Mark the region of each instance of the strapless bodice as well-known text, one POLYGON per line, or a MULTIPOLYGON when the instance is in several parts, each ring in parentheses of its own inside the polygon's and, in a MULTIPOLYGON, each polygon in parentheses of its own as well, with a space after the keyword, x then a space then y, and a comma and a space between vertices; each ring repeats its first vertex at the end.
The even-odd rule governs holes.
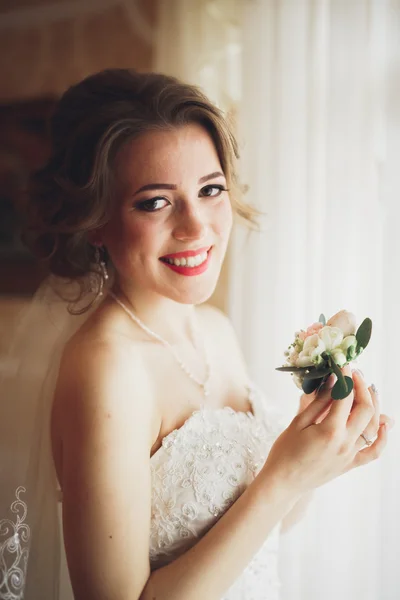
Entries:
MULTIPOLYGON (((248 389, 248 398, 252 407, 252 412, 237 412, 229 407, 214 409, 204 406, 192 414, 179 429, 174 430, 162 440, 162 445, 151 458, 152 494, 150 545, 150 560, 152 570, 167 564, 192 547, 216 522, 244 491, 260 471, 274 441, 285 427, 282 417, 255 385, 251 384, 248 389)), ((274 600, 278 598, 279 581, 277 567, 279 523, 271 533, 262 547, 222 600, 274 600)))

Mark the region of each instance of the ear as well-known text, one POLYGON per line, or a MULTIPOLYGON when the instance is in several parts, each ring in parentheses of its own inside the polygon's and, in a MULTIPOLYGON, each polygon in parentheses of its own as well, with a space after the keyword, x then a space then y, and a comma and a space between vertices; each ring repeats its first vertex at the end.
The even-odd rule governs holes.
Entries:
POLYGON ((89 231, 87 235, 87 239, 90 244, 94 246, 100 247, 104 244, 103 243, 100 236, 98 231, 96 230, 91 230, 93 231, 89 231))

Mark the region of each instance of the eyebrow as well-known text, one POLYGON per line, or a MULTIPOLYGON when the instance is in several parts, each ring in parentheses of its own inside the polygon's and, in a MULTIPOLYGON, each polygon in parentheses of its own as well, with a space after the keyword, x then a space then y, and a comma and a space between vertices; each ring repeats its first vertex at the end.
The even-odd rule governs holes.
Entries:
MULTIPOLYGON (((152 184, 147 184, 143 186, 134 192, 133 196, 134 196, 141 192, 148 190, 159 190, 161 189, 176 190, 178 185, 166 183, 150 183, 152 184)), ((201 184, 218 177, 224 177, 224 173, 217 171, 210 174, 204 176, 199 179, 198 184, 201 184)))

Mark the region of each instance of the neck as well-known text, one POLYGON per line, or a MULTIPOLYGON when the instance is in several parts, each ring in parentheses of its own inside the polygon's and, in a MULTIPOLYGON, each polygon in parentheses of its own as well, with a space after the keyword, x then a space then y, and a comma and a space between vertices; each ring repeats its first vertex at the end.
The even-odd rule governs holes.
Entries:
POLYGON ((195 341, 192 335, 197 323, 197 318, 195 305, 178 303, 168 298, 154 294, 151 298, 142 294, 129 292, 122 289, 122 286, 115 286, 112 291, 115 296, 148 328, 153 332, 162 338, 172 346, 179 346, 190 345, 195 346, 195 341))

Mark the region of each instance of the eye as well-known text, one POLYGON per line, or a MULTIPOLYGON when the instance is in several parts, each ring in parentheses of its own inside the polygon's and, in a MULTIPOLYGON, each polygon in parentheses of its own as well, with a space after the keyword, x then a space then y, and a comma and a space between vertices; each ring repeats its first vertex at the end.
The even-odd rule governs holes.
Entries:
POLYGON ((161 197, 156 197, 139 203, 136 206, 137 209, 146 212, 156 212, 162 209, 163 208, 162 206, 157 208, 155 207, 155 203, 163 202, 169 203, 165 198, 161 197))
POLYGON ((215 197, 220 195, 223 191, 229 191, 222 185, 207 185, 201 189, 201 194, 205 196, 211 197, 215 197))

